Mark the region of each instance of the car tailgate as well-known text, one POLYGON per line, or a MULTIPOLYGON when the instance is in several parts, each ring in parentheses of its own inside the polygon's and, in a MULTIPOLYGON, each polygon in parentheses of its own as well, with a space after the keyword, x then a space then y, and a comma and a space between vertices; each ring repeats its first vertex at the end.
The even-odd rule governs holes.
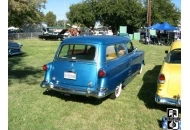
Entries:
POLYGON ((97 67, 95 62, 81 61, 77 61, 59 60, 55 60, 53 63, 54 68, 53 71, 53 77, 55 78, 56 82, 58 82, 63 85, 65 84, 70 85, 82 87, 92 87, 96 85, 97 79, 98 78, 97 73, 97 67))

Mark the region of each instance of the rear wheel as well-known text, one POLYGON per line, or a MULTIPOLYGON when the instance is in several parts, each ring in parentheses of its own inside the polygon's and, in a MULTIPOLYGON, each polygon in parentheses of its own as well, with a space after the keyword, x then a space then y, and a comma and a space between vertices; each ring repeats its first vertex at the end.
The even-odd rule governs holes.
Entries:
POLYGON ((121 93, 122 85, 122 83, 120 83, 115 89, 115 90, 113 94, 111 94, 110 98, 113 99, 115 99, 119 97, 121 93))

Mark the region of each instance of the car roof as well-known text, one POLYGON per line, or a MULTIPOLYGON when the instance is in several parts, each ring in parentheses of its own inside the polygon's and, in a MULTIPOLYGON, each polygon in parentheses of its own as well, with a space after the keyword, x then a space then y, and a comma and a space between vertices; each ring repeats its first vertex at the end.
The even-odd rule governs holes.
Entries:
POLYGON ((177 40, 175 41, 171 44, 170 51, 178 48, 181 48, 181 40, 177 40))
POLYGON ((116 36, 110 36, 102 35, 104 36, 94 35, 88 36, 90 35, 86 36, 79 36, 68 38, 63 40, 62 43, 86 43, 101 44, 108 44, 106 45, 112 44, 124 42, 127 42, 132 41, 130 39, 126 37, 116 36))

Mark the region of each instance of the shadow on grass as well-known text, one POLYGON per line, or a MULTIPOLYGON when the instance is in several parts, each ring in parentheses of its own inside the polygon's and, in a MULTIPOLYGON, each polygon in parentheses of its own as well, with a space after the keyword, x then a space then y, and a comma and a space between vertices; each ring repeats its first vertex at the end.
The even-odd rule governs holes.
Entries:
POLYGON ((157 119, 158 126, 161 128, 162 128, 162 120, 161 119, 159 120, 157 119))
POLYGON ((41 76, 42 70, 34 68, 35 67, 28 66, 24 66, 26 65, 22 62, 23 58, 29 56, 25 53, 21 55, 19 55, 9 56, 8 59, 8 84, 9 86, 14 83, 11 81, 15 79, 28 83, 29 84, 36 84, 36 78, 39 78, 41 76), (30 80, 26 78, 28 77, 26 76, 31 76, 32 74, 32 78, 30 80), (16 66, 20 67, 16 69, 13 68, 16 66))
POLYGON ((109 96, 105 97, 101 99, 97 99, 93 97, 89 97, 77 95, 67 94, 52 90, 48 90, 50 91, 44 91, 43 94, 46 95, 55 97, 59 98, 63 100, 65 100, 65 102, 71 101, 73 102, 77 102, 87 104, 98 105, 100 104, 107 99, 108 99, 109 96))
MULTIPOLYGON (((166 112, 167 108, 176 108, 175 106, 171 106, 159 104, 158 105, 155 101, 155 96, 157 88, 157 80, 161 67, 161 65, 157 65, 151 70, 149 70, 144 74, 143 79, 143 84, 140 90, 139 89, 138 98, 143 101, 144 101, 146 107, 150 109, 160 109, 162 111, 166 112)), ((181 111, 180 109, 179 111, 181 111)))

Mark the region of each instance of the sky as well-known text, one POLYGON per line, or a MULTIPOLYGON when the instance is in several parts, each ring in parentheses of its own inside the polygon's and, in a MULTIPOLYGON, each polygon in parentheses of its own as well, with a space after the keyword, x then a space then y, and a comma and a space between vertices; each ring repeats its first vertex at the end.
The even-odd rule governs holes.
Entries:
MULTIPOLYGON (((65 12, 69 12, 69 6, 73 4, 75 4, 83 1, 81 0, 47 0, 47 1, 46 5, 45 3, 46 9, 42 9, 42 10, 44 13, 45 14, 50 11, 52 11, 56 16, 58 21, 59 20, 65 20, 67 19, 65 14, 67 13, 65 12)), ((172 1, 177 7, 181 9, 181 0, 172 0, 172 1)))

